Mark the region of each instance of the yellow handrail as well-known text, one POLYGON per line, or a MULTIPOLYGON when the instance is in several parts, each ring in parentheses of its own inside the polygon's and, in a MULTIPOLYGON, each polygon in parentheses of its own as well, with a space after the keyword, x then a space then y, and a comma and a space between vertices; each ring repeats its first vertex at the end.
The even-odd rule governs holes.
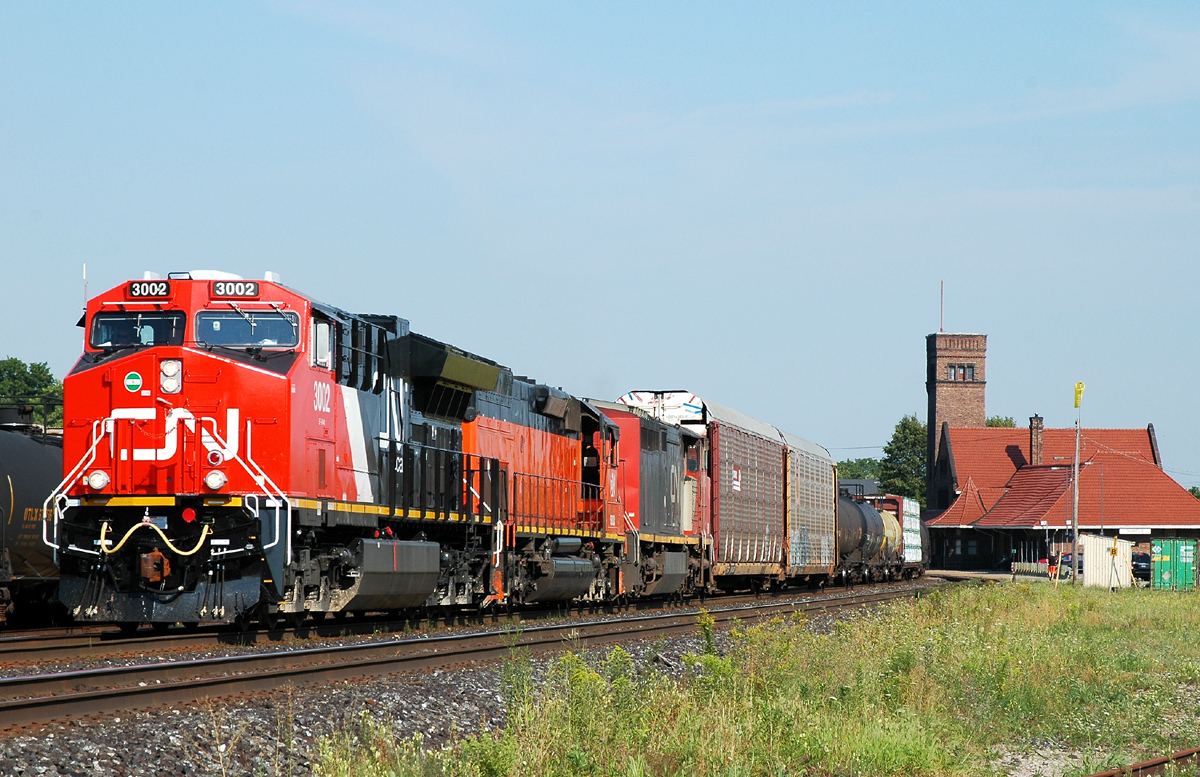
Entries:
POLYGON ((111 550, 107 548, 105 540, 110 525, 105 521, 102 525, 100 537, 100 548, 106 554, 115 554, 120 550, 134 532, 143 527, 148 527, 157 532, 170 550, 180 556, 188 556, 193 555, 199 551, 212 530, 208 524, 203 526, 201 536, 194 548, 189 551, 180 550, 169 540, 161 528, 151 522, 141 522, 131 527, 117 545, 111 550))

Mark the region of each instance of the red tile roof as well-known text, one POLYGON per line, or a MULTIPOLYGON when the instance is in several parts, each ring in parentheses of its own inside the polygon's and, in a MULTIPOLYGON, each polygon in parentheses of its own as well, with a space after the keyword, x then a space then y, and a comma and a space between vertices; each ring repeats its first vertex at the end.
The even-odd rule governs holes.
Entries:
POLYGON ((949 508, 927 522, 928 526, 949 526, 958 527, 970 525, 985 515, 987 508, 972 478, 968 476, 966 483, 962 488, 961 492, 949 508))
MULTIPOLYGON (((1025 428, 981 427, 973 428, 949 427, 950 447, 959 483, 970 477, 981 490, 1004 488, 1018 469, 1029 463, 1029 430, 1025 428)), ((1154 449, 1148 429, 1083 429, 1080 458, 1086 460, 1100 451, 1118 451, 1154 464, 1154 449)), ((1043 435, 1043 464, 1070 463, 1074 456, 1075 433, 1073 428, 1061 429, 1045 429, 1043 435)))
POLYGON ((980 498, 986 511, 992 509, 998 502, 1008 491, 1008 487, 1000 487, 998 488, 983 488, 979 489, 980 498))
MULTIPOLYGON (((1126 430, 1085 430, 1079 485, 1079 520, 1081 528, 1118 527, 1200 527, 1200 502, 1155 464, 1151 450, 1120 449, 1111 443, 1126 444, 1137 439, 1126 430)), ((973 525, 994 528, 1064 528, 1070 525, 1072 505, 1071 460, 1069 456, 1060 461, 1036 466, 1026 465, 1015 471, 1007 483, 1006 493, 973 525)), ((985 490, 974 488, 974 475, 960 463, 955 449, 956 468, 960 478, 967 477, 967 485, 953 505, 930 525, 964 525, 968 522, 942 520, 942 516, 959 515, 958 502, 970 494, 960 513, 965 516, 972 514, 985 490)), ((1062 438, 1069 437, 1073 456, 1074 430, 1046 430, 1047 438, 1054 432, 1059 446, 1052 450, 1046 445, 1046 459, 1059 453, 1062 438)), ((1000 446, 1008 443, 1004 437, 997 435, 1000 446)))
POLYGON ((1065 497, 1069 492, 1070 468, 1059 465, 1023 467, 1015 473, 1010 482, 1010 488, 1003 498, 974 525, 981 527, 1024 527, 1045 525, 1060 528, 1069 523, 1071 503, 1065 497))

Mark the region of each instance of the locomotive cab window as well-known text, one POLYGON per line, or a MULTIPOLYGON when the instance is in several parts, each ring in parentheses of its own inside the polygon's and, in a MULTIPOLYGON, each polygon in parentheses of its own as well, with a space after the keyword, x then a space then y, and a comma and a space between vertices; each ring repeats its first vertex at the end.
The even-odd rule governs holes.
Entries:
POLYGON ((99 313, 93 317, 89 343, 92 348, 117 348, 135 346, 182 345, 184 336, 185 316, 178 312, 131 312, 99 313))
POLYGON ((299 341, 298 333, 299 321, 297 314, 289 312, 244 311, 239 309, 231 312, 206 312, 197 314, 195 340, 200 344, 232 347, 271 348, 295 348, 299 341))
POLYGON ((313 319, 312 345, 313 361, 314 365, 328 368, 332 368, 331 347, 331 326, 329 322, 313 319))

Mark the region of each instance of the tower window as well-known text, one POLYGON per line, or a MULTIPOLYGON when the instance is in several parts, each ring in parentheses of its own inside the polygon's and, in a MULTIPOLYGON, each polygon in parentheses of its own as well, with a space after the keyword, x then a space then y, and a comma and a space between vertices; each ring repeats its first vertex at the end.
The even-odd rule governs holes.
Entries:
POLYGON ((975 380, 975 364, 949 364, 947 367, 947 373, 946 380, 958 382, 966 382, 975 380))

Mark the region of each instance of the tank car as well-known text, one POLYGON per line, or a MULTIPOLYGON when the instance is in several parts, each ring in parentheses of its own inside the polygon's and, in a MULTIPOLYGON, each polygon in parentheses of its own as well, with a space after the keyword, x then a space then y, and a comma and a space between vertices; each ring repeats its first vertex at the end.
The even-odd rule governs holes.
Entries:
MULTIPOLYGON (((920 504, 914 499, 894 494, 866 494, 861 497, 862 501, 871 505, 882 514, 890 515, 899 525, 902 535, 903 553, 898 574, 904 578, 914 578, 924 574, 927 555, 928 532, 920 518, 920 504)), ((888 572, 894 576, 898 572, 893 568, 888 572)))
POLYGON ((58 580, 58 570, 42 539, 45 499, 61 481, 62 459, 61 437, 45 433, 44 427, 33 425, 32 405, 20 404, 0 404, 0 625, 12 620, 30 621, 55 615, 47 606, 53 602, 58 580))

